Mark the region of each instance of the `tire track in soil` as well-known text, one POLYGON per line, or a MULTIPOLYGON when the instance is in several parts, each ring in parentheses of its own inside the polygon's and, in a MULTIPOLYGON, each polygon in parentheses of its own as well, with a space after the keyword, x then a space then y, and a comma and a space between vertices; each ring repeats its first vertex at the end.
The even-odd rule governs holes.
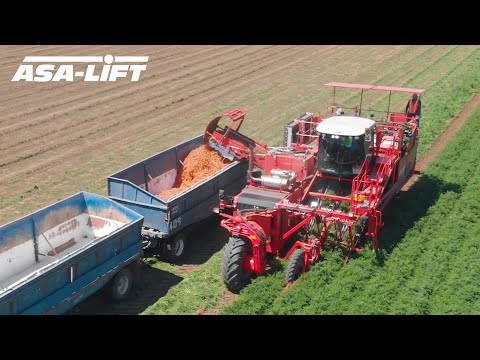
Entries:
MULTIPOLYGON (((469 118, 480 105, 480 93, 477 93, 467 104, 461 111, 457 117, 453 119, 448 126, 434 143, 422 157, 418 159, 415 169, 421 173, 413 175, 401 190, 400 194, 407 191, 419 178, 429 165, 440 153, 466 122, 469 118)), ((217 306, 212 308, 202 309, 197 310, 196 315, 217 315, 227 306, 234 302, 239 296, 227 290, 225 290, 217 306)))

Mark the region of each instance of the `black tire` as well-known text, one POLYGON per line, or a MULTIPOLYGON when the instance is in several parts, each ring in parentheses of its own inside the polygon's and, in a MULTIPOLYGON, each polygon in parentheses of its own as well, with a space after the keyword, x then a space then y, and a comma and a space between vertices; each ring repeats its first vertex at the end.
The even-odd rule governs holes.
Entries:
POLYGON ((138 259, 135 261, 129 266, 132 272, 133 276, 133 287, 142 283, 143 281, 143 262, 140 260, 142 259, 138 259))
POLYGON ((304 259, 305 253, 302 248, 297 248, 290 257, 286 272, 286 280, 287 284, 292 283, 298 279, 301 274, 305 271, 304 259))
POLYGON ((185 232, 179 232, 176 236, 169 240, 167 245, 168 257, 170 261, 174 263, 178 262, 182 260, 186 252, 187 240, 188 240, 187 236, 185 232))
POLYGON ((128 297, 132 288, 133 282, 133 273, 128 267, 123 269, 115 275, 112 281, 110 290, 111 298, 115 301, 119 301, 123 300, 128 297))
POLYGON ((357 230, 355 245, 355 246, 360 247, 364 246, 366 244, 367 238, 366 233, 368 232, 369 226, 369 217, 364 215, 361 219, 359 224, 356 230, 357 230))
POLYGON ((247 240, 245 238, 231 237, 225 247, 222 259, 221 271, 222 279, 227 288, 233 293, 237 293, 247 285, 248 285, 253 274, 252 272, 245 271, 242 267, 243 261, 246 253, 251 252, 251 243, 247 240))

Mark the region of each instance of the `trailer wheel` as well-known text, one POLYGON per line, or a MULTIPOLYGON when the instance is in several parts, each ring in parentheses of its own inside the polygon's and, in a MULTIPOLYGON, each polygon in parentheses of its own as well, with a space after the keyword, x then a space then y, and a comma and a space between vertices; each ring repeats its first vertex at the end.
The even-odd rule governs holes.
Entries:
POLYGON ((298 279, 300 275, 304 272, 305 268, 304 259, 305 253, 302 248, 297 248, 293 253, 290 258, 287 268, 286 273, 286 280, 287 284, 292 283, 298 279))
POLYGON ((133 275, 131 270, 128 267, 121 270, 120 272, 116 274, 112 282, 111 287, 111 294, 112 298, 116 301, 120 301, 126 298, 130 293, 132 287, 133 279, 133 275))
POLYGON ((249 283, 253 274, 252 272, 246 271, 243 268, 243 261, 246 253, 252 252, 251 243, 247 240, 243 238, 231 237, 225 247, 222 259, 221 271, 222 279, 227 288, 232 292, 237 293, 249 283))
POLYGON ((168 242, 168 247, 167 247, 170 260, 170 261, 175 262, 177 262, 181 260, 185 254, 185 252, 187 241, 187 237, 185 233, 181 232, 168 242))

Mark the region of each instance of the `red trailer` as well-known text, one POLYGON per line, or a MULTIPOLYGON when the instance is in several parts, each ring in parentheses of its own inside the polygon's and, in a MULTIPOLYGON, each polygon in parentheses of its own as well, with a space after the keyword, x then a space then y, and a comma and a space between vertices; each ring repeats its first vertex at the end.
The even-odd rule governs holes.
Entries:
POLYGON ((321 252, 328 246, 345 250, 347 262, 352 253, 360 250, 359 243, 368 238, 372 239, 373 250, 377 250, 379 229, 383 226, 382 212, 414 173, 418 143, 418 130, 415 119, 408 118, 403 113, 390 113, 390 100, 392 92, 401 92, 421 94, 425 90, 360 84, 328 83, 334 90, 333 103, 329 108, 330 116, 322 117, 307 113, 296 119, 285 127, 284 143, 282 147, 269 147, 243 135, 238 131, 246 114, 243 110, 235 110, 225 113, 231 120, 230 126, 222 127, 218 126, 221 116, 214 119, 207 128, 205 137, 211 146, 222 152, 225 156, 249 159, 248 184, 238 195, 232 198, 221 197, 219 212, 224 218, 220 224, 232 234, 224 252, 221 269, 223 281, 231 291, 238 292, 249 282, 252 276, 264 274, 267 268, 269 255, 290 259, 286 273, 286 283, 292 283, 315 262, 319 259, 321 252), (378 116, 362 117, 362 102, 365 90, 386 91, 390 92, 388 108, 378 116), (340 107, 335 102, 335 92, 338 87, 360 90, 360 103, 352 108, 340 107))

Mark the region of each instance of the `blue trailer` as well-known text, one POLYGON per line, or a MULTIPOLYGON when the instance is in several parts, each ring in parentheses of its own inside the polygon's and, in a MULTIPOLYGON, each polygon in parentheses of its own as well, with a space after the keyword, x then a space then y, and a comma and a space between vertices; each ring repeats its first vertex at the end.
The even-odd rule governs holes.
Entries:
POLYGON ((246 177, 248 166, 248 162, 244 160, 235 160, 226 167, 200 182, 166 201, 159 198, 158 194, 173 187, 182 162, 191 151, 203 145, 205 135, 200 135, 143 160, 108 177, 108 194, 110 198, 140 214, 145 218, 142 233, 144 240, 144 247, 153 250, 158 254, 166 255, 168 259, 174 262, 180 259, 184 255, 187 241, 195 224, 205 219, 213 214, 213 209, 219 205, 219 193, 220 189, 225 196, 236 196, 246 184, 246 177))
POLYGON ((126 297, 131 289, 136 267, 142 254, 141 229, 144 217, 105 197, 85 192, 81 192, 0 227, 0 314, 62 314, 104 286, 108 284, 111 296, 115 299, 120 300, 126 297))

